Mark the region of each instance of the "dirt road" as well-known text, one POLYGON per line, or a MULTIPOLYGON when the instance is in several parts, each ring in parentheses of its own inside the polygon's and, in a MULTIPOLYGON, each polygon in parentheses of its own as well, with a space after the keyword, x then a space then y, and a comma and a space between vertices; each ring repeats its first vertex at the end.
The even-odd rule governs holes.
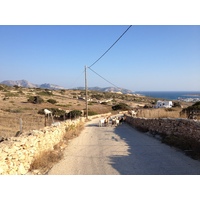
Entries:
POLYGON ((118 174, 125 175, 200 175, 200 162, 192 159, 183 154, 182 152, 164 144, 154 138, 143 133, 141 133, 126 124, 123 124, 117 127, 98 127, 98 118, 87 123, 86 126, 80 136, 72 140, 64 152, 64 159, 54 166, 48 173, 48 175, 120 175, 118 174))

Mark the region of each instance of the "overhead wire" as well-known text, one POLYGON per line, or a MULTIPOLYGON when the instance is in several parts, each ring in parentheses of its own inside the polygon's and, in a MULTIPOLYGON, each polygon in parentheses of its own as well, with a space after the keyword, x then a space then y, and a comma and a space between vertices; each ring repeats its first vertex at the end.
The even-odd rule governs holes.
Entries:
POLYGON ((106 52, 107 54, 109 50, 120 40, 131 27, 133 25, 130 25, 120 36, 106 51, 91 65, 87 68, 89 69, 94 73, 100 77, 104 80, 112 85, 117 88, 120 88, 114 84, 113 83, 109 81, 105 78, 90 68, 93 66, 104 56, 105 56, 106 52))
POLYGON ((112 85, 117 88, 120 88, 114 84, 113 83, 109 81, 105 78, 93 70, 94 69, 89 68, 91 71, 100 77, 104 80, 112 85))
POLYGON ((96 64, 106 53, 108 53, 109 50, 120 40, 131 27, 133 25, 130 25, 120 36, 108 49, 108 50, 105 51, 93 64, 88 67, 89 68, 90 68, 96 64))

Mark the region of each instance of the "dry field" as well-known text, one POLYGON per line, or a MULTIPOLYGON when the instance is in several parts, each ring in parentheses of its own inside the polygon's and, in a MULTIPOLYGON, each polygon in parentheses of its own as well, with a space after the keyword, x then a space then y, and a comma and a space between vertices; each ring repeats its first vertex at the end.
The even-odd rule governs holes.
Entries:
MULTIPOLYGON (((32 89, 22 88, 6 87, 6 89, 0 91, 0 137, 11 137, 16 135, 16 133, 22 129, 23 132, 43 128, 45 125, 45 116, 37 113, 39 110, 47 108, 55 108, 65 110, 84 110, 86 106, 85 105, 85 101, 75 98, 75 93, 79 94, 80 91, 67 90, 62 92, 60 91, 53 91, 51 95, 46 95, 45 90, 41 89, 32 89), (39 96, 44 99, 44 103, 38 104, 34 104, 27 101, 30 96, 39 96), (52 104, 46 101, 49 99, 53 99, 57 101, 57 104, 52 104)), ((111 107, 106 105, 96 104, 90 104, 88 110, 99 114, 109 112, 111 111, 111 107)), ((47 125, 49 125, 53 122, 50 118, 48 122, 47 120, 47 125)))
MULTIPOLYGON (((55 108, 65 110, 84 110, 86 106, 84 100, 78 99, 78 96, 84 96, 84 91, 76 90, 65 90, 51 91, 43 89, 32 89, 15 87, 11 87, 0 85, 0 137, 10 137, 15 136, 17 132, 21 130, 25 132, 42 128, 45 126, 45 116, 37 113, 39 110, 47 108, 55 108), (29 96, 39 96, 45 101, 40 104, 35 104, 28 102, 29 96), (50 99, 56 100, 57 104, 53 104, 46 101, 50 99)), ((90 113, 99 114, 111 112, 114 114, 117 112, 112 110, 112 106, 120 102, 125 103, 133 108, 139 107, 142 108, 146 104, 150 103, 153 100, 146 98, 135 98, 127 96, 121 96, 116 94, 114 97, 114 101, 105 105, 93 102, 89 102, 88 108, 90 113)), ((167 111, 164 109, 140 109, 138 116, 141 117, 151 118, 166 117, 174 117, 178 119, 181 108, 177 108, 172 111, 167 111)), ((52 123, 52 119, 46 122, 46 125, 50 125, 52 123)), ((95 94, 90 92, 90 94, 95 94)), ((183 105, 186 107, 187 105, 183 105)))
POLYGON ((137 117, 138 115, 138 117, 151 118, 181 118, 179 117, 183 118, 186 118, 186 116, 180 116, 180 111, 181 113, 182 108, 176 108, 170 109, 161 108, 157 109, 143 109, 139 110, 137 117))

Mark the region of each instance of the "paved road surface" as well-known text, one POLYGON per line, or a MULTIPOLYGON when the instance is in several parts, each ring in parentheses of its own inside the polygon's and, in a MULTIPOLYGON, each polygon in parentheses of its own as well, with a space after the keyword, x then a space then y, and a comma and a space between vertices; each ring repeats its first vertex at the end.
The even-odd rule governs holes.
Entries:
POLYGON ((143 133, 141 133, 126 124, 123 124, 117 127, 98 127, 98 118, 87 123, 85 128, 81 134, 70 142, 64 153, 64 158, 49 171, 48 175, 127 175, 200 175, 200 162, 192 159, 182 153, 182 152, 162 143, 156 139, 143 133))

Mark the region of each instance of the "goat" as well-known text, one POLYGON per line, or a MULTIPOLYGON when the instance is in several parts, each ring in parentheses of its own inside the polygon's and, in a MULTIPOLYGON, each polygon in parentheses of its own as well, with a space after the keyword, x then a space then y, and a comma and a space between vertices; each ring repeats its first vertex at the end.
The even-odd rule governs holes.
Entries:
POLYGON ((129 115, 130 113, 132 117, 136 117, 136 116, 138 112, 138 111, 131 110, 130 112, 129 110, 129 115))
POLYGON ((53 115, 52 117, 52 112, 50 110, 46 109, 44 109, 45 117, 46 115, 49 119, 49 114, 51 117, 54 124, 53 115))
POLYGON ((99 127, 102 127, 104 125, 105 121, 105 119, 100 119, 99 122, 99 127))
POLYGON ((119 119, 115 117, 115 118, 112 119, 112 125, 114 125, 118 126, 119 124, 119 119))
POLYGON ((116 119, 115 123, 117 127, 119 124, 119 119, 116 119))
POLYGON ((121 124, 125 121, 125 117, 121 117, 119 121, 119 124, 121 124))

